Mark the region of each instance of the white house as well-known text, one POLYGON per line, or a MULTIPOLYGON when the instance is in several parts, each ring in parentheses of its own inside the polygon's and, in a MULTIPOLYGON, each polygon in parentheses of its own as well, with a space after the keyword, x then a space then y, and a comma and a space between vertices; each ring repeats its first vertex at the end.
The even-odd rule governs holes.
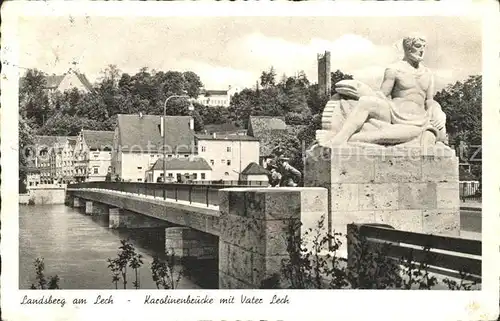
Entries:
POLYGON ((79 91, 88 92, 92 91, 92 86, 91 84, 85 75, 75 70, 70 69, 69 71, 61 75, 50 75, 46 77, 46 83, 45 88, 49 93, 53 93, 57 91, 63 92, 75 88, 79 90, 79 91))
POLYGON ((208 90, 202 89, 197 99, 198 103, 208 106, 218 106, 229 107, 231 100, 234 95, 240 91, 239 88, 230 86, 229 85, 228 90, 208 90))
POLYGON ((191 126, 192 117, 188 116, 167 116, 165 133, 166 137, 166 145, 164 149, 163 126, 162 117, 155 115, 131 114, 130 115, 118 114, 117 125, 114 133, 111 166, 112 174, 117 175, 122 181, 143 182, 145 179, 147 170, 156 163, 158 159, 163 158, 163 152, 165 151, 167 158, 179 158, 188 157, 194 154, 195 150, 194 141, 194 132, 191 126))
POLYGON ((239 180, 241 171, 252 162, 259 162, 259 139, 245 135, 219 135, 215 134, 209 135, 196 135, 197 147, 198 156, 202 157, 207 160, 212 169, 212 180, 239 180))
POLYGON ((256 184, 257 185, 263 185, 267 186, 269 179, 268 175, 269 173, 265 168, 254 162, 252 162, 242 171, 241 176, 241 180, 247 182, 249 186, 250 185, 256 184))
MULTIPOLYGON (((177 158, 167 158, 165 162, 166 182, 175 182, 198 181, 211 181, 211 172, 212 170, 206 160, 200 157, 192 156, 187 157, 177 158)), ((146 178, 147 182, 162 182, 164 173, 164 163, 163 159, 158 159, 155 163, 146 173, 146 178)))
POLYGON ((75 177, 84 176, 86 181, 104 181, 108 173, 111 169, 111 158, 113 143, 114 132, 107 131, 81 130, 75 149, 75 177))

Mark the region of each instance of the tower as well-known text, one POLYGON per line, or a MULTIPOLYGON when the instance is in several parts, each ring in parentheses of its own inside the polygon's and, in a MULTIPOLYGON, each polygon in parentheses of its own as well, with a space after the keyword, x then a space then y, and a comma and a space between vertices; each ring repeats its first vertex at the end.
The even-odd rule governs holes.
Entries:
POLYGON ((319 96, 325 96, 330 98, 331 90, 331 81, 330 58, 330 52, 325 50, 324 54, 317 54, 318 66, 318 76, 319 96))

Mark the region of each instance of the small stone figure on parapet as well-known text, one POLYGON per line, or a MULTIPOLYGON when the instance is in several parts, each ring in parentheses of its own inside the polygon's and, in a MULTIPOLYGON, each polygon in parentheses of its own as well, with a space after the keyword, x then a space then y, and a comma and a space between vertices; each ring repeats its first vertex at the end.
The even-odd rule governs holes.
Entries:
POLYGON ((300 181, 301 177, 301 172, 299 171, 288 163, 289 159, 285 157, 280 156, 270 160, 268 164, 268 168, 271 172, 269 181, 272 187, 280 186, 283 187, 296 187, 300 181))

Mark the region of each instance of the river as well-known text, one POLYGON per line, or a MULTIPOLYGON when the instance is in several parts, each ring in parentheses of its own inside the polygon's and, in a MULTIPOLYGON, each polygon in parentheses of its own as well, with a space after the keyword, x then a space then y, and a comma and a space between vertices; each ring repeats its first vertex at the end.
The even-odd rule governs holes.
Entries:
MULTIPOLYGON (((109 229, 107 216, 87 216, 78 209, 60 205, 38 205, 34 206, 20 206, 19 221, 19 289, 28 289, 35 280, 35 271, 33 263, 36 258, 44 258, 46 276, 58 275, 60 279, 59 286, 63 289, 114 289, 111 272, 108 268, 107 258, 116 258, 121 239, 129 239, 134 245, 138 253, 142 254, 144 263, 139 270, 140 289, 156 289, 156 285, 151 276, 150 266, 155 254, 161 256, 164 252, 164 229, 117 230, 109 229)), ((197 263, 188 268, 191 272, 189 276, 182 277, 178 285, 178 289, 216 288, 218 284, 217 267, 217 259, 197 263)), ((128 281, 128 288, 132 288, 132 282, 136 279, 129 270, 128 281)), ((120 282, 118 287, 122 286, 120 282)))

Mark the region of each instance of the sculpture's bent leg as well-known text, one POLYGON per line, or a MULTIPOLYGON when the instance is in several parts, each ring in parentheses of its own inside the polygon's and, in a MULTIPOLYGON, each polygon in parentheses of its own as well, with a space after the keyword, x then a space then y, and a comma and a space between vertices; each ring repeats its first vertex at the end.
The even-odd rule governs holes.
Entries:
POLYGON ((370 117, 385 122, 390 123, 391 120, 390 107, 387 101, 377 97, 370 96, 366 96, 360 98, 356 106, 348 116, 340 130, 333 139, 331 143, 333 145, 339 145, 348 141, 351 136, 363 126, 370 117))
POLYGON ((351 136, 349 141, 358 142, 372 143, 377 144, 395 144, 404 143, 409 141, 417 137, 422 131, 421 127, 411 125, 393 124, 382 129, 374 131, 359 132, 351 136))

